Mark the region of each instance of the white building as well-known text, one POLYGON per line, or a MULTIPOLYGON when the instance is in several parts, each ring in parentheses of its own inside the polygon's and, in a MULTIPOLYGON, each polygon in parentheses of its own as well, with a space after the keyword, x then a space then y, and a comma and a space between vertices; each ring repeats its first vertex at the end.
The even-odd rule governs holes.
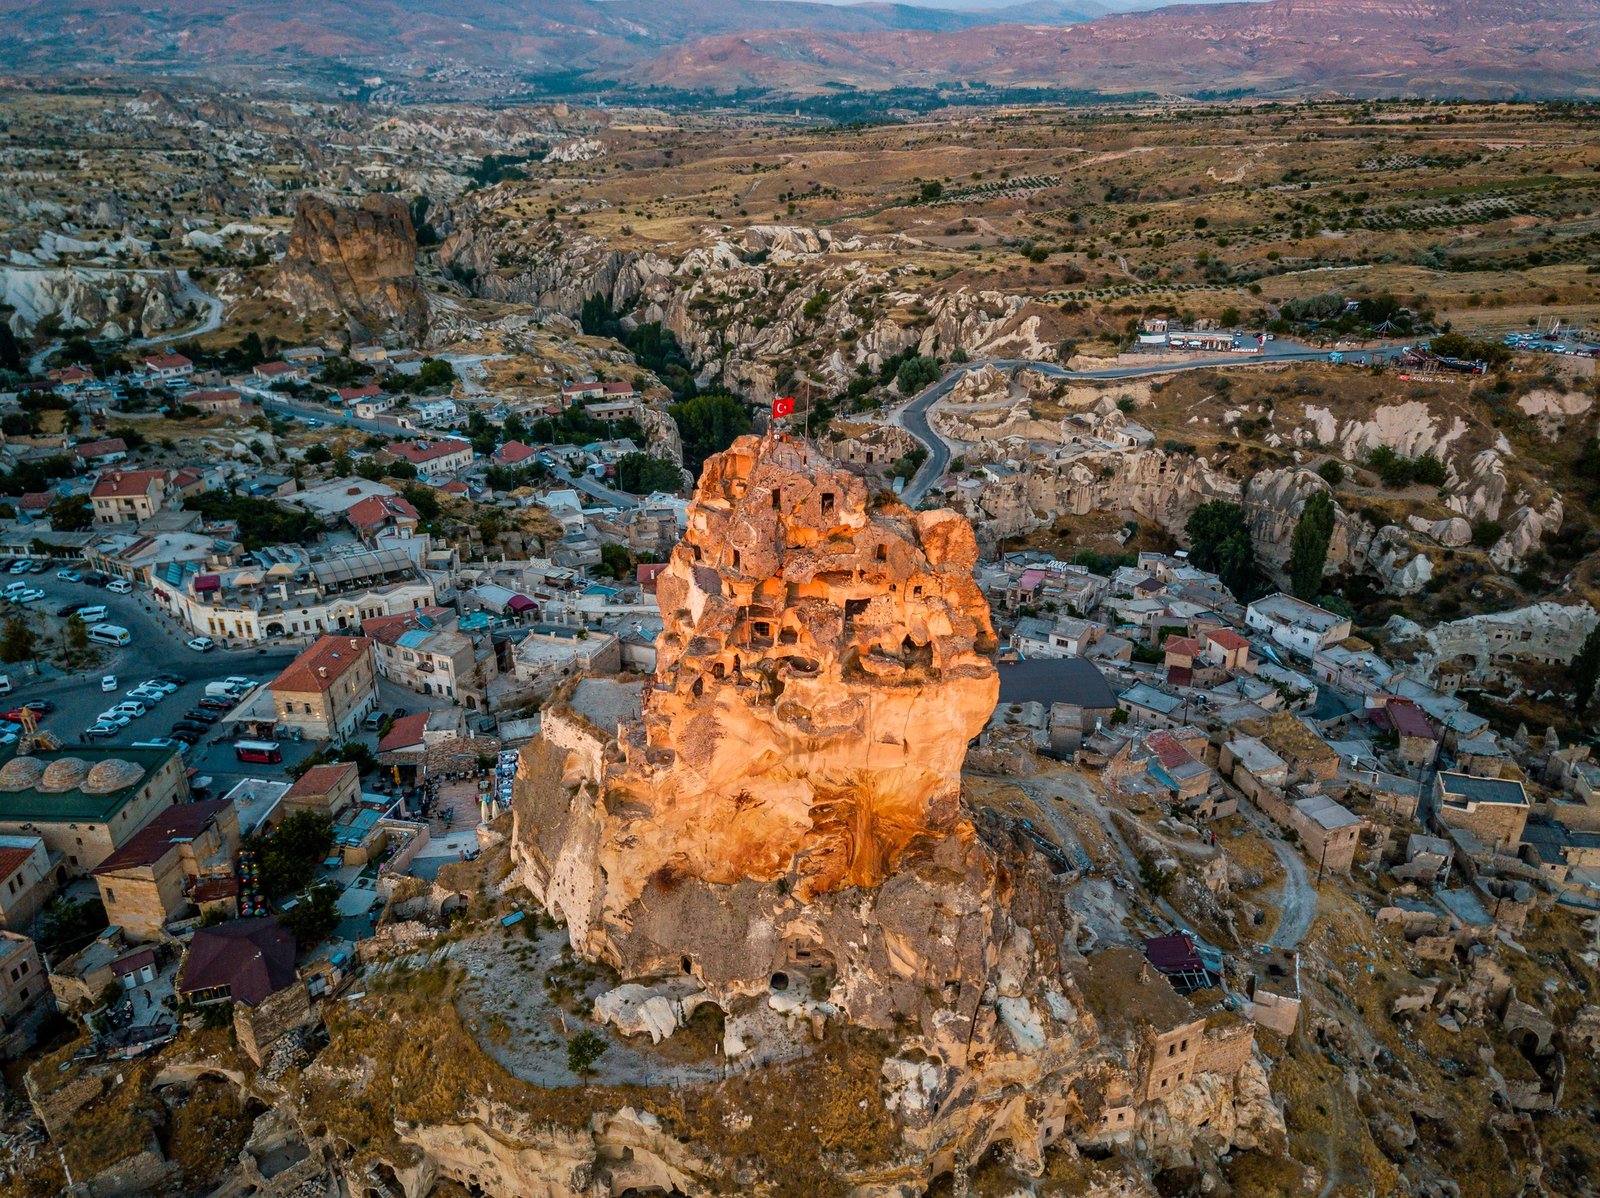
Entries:
POLYGON ((1284 593, 1278 592, 1252 602, 1246 610, 1246 622, 1249 627, 1267 635, 1276 643, 1309 660, 1321 649, 1344 640, 1350 636, 1352 624, 1349 619, 1284 593))

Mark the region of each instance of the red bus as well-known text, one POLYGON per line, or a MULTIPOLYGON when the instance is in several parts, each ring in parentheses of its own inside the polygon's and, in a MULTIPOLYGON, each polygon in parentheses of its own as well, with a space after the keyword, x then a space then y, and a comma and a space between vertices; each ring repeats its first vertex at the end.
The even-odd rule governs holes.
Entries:
POLYGON ((241 740, 234 744, 237 759, 242 762, 277 764, 283 760, 279 744, 275 742, 241 740))

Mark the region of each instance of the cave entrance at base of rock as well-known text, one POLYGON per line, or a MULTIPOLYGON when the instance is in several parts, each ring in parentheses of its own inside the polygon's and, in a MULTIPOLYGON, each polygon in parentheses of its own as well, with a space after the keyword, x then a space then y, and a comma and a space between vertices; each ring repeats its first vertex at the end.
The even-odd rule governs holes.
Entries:
POLYGON ((790 980, 787 974, 781 970, 773 974, 770 981, 770 989, 774 992, 782 992, 788 989, 790 980))

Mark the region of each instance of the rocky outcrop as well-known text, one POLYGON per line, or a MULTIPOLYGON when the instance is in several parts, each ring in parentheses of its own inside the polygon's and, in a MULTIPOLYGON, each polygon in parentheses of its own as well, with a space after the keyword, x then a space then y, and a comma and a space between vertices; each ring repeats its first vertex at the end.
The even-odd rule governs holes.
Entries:
POLYGON ((0 266, 0 302, 14 309, 8 321, 14 334, 25 337, 46 317, 55 317, 64 332, 83 332, 94 338, 116 340, 155 335, 185 323, 182 280, 172 271, 139 272, 67 267, 48 269, 0 266))
POLYGON ((886 358, 906 351, 947 356, 960 348, 974 357, 1055 358, 1060 312, 1019 295, 963 290, 933 295, 915 285, 907 267, 868 265, 860 256, 869 251, 894 251, 904 238, 836 238, 828 230, 776 225, 707 229, 704 242, 674 258, 650 251, 622 252, 596 236, 503 216, 489 207, 506 198, 486 193, 465 200, 452 215, 455 231, 440 248, 440 259, 480 297, 536 305, 575 315, 596 294, 605 298, 632 323, 659 323, 674 334, 706 382, 718 381, 758 401, 774 396, 780 369, 799 355, 813 357, 812 376, 839 390, 856 377, 859 366, 877 369, 886 358), (818 333, 826 329, 828 352, 817 351, 818 333))
POLYGON ((1210 1151, 1280 1135, 1283 1123, 1250 1072, 1251 1036, 1235 1028, 1171 1110, 1151 1107, 1146 1018, 1204 1032, 1192 1008, 1127 950, 1091 985, 1061 893, 1016 821, 960 803, 960 772, 967 745, 992 713, 998 689, 990 613, 970 574, 978 552, 971 527, 951 511, 913 512, 830 465, 805 444, 747 437, 708 463, 688 515, 688 531, 656 585, 663 621, 655 678, 629 706, 636 685, 583 682, 545 709, 542 738, 523 751, 513 799, 515 878, 564 923, 574 949, 612 966, 626 981, 597 1000, 596 1015, 636 1035, 670 1036, 693 1006, 712 1001, 730 1013, 753 1001, 817 1027, 835 1019, 881 1031, 894 1047, 882 1066, 885 1103, 900 1121, 906 1176, 854 1190, 883 1196, 922 1193, 930 1178, 1003 1143, 1016 1169, 1038 1175, 1047 1146, 1064 1137, 1094 1141, 1107 1132, 1106 1110, 1140 1108, 1150 1144, 1181 1156, 1202 1140, 1210 1151))
POLYGON ((1509 611, 1472 616, 1439 624, 1425 631, 1413 623, 1392 621, 1388 631, 1397 641, 1416 643, 1418 651, 1413 673, 1430 683, 1444 670, 1479 680, 1512 681, 1516 667, 1562 666, 1571 661, 1600 619, 1589 603, 1565 604, 1548 601, 1509 611))
POLYGON ((374 194, 365 196, 359 207, 346 207, 309 193, 301 198, 284 258, 278 267, 277 290, 301 312, 332 311, 347 319, 354 332, 372 337, 393 331, 417 342, 428 329, 428 301, 415 271, 416 235, 408 208, 400 197, 374 194))

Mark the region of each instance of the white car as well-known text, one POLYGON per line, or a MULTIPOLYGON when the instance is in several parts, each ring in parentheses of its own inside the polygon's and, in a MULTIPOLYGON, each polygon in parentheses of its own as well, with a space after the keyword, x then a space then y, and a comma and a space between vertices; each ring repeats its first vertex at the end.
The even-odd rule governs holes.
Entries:
POLYGON ((106 588, 108 592, 119 594, 127 594, 132 592, 133 586, 127 579, 114 579, 108 583, 106 588))
POLYGON ((25 589, 14 594, 11 599, 16 603, 24 604, 38 601, 46 596, 42 589, 25 589))
POLYGON ((112 708, 96 717, 97 724, 104 725, 113 725, 119 727, 123 727, 130 723, 133 717, 126 712, 112 708))
POLYGON ((166 696, 164 692, 147 689, 143 687, 136 687, 125 693, 129 698, 147 706, 151 706, 162 701, 166 696))
POLYGON ((147 680, 140 684, 140 689, 152 691, 160 691, 161 693, 169 695, 175 693, 178 688, 173 684, 157 680, 147 680))
POLYGON ((247 689, 256 685, 255 680, 251 678, 242 676, 230 676, 222 680, 222 681, 236 689, 247 689))
POLYGON ((186 642, 188 648, 194 651, 203 653, 208 652, 215 648, 215 643, 213 639, 205 636, 198 636, 186 642))
POLYGON ((103 692, 112 692, 116 690, 119 684, 117 676, 113 674, 109 674, 102 677, 101 682, 101 688, 103 692))
POLYGON ((25 559, 18 561, 11 566, 8 572, 12 575, 19 575, 26 574, 31 572, 31 562, 25 559))

